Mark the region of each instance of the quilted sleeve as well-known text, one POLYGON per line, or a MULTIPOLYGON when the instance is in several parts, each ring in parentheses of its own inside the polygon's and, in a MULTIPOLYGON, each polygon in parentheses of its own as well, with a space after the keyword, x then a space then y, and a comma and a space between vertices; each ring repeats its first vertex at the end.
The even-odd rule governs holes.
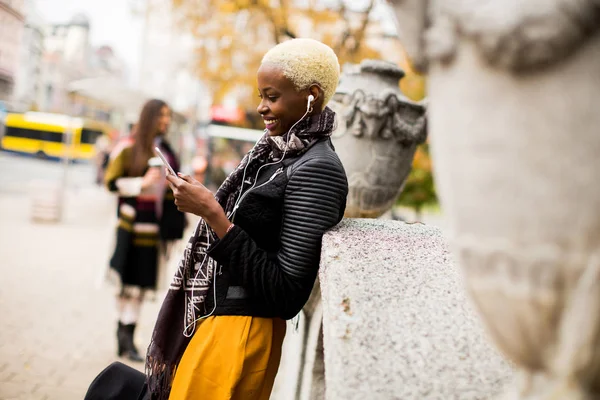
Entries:
POLYGON ((308 299, 318 272, 323 234, 341 220, 345 209, 348 186, 346 174, 334 153, 331 157, 323 156, 311 159, 298 167, 291 176, 285 192, 282 229, 281 234, 281 246, 276 258, 269 258, 266 252, 257 246, 253 239, 242 229, 237 226, 209 249, 209 255, 232 272, 241 276, 244 287, 248 288, 254 296, 260 296, 278 312, 280 317, 287 319, 294 317, 302 308, 308 299))

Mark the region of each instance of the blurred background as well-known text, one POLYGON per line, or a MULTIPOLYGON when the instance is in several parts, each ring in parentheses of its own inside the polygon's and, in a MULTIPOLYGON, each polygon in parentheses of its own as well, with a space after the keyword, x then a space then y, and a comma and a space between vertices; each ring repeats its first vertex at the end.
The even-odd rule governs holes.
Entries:
MULTIPOLYGON (((106 267, 114 236, 115 198, 102 186, 102 175, 107 156, 117 141, 129 135, 144 102, 150 98, 162 98, 172 107, 173 119, 168 137, 182 161, 182 169, 215 189, 262 133, 264 124, 255 109, 258 103, 255 73, 265 52, 275 44, 293 37, 312 37, 333 47, 342 65, 368 59, 382 59, 399 65, 407 73, 400 85, 403 92, 414 101, 424 99, 426 79, 412 70, 396 31, 392 14, 381 0, 0 0, 0 255, 0 313, 4 316, 0 334, 0 399, 81 399, 92 378, 116 357, 114 346, 114 294, 102 284, 101 276, 106 267)), ((436 219, 438 209, 427 143, 417 150, 411 175, 391 217, 412 220, 436 219)), ((143 322, 138 335, 146 346, 161 301, 144 308, 143 322)))
MULTIPOLYGON (((85 118, 85 125, 75 158, 101 165, 103 156, 119 138, 128 135, 144 100, 155 97, 167 100, 175 113, 169 137, 183 161, 184 170, 202 169, 204 158, 208 161, 206 179, 217 184, 236 164, 242 154, 260 133, 226 128, 264 129, 263 123, 257 112, 255 72, 264 53, 275 44, 293 37, 311 37, 322 41, 334 48, 342 65, 372 58, 395 62, 408 73, 401 83, 401 88, 410 99, 419 100, 425 96, 425 78, 414 73, 405 55, 390 12, 382 0, 109 0, 103 2, 67 0, 1 0, 0 5, 0 126, 4 125, 8 113, 42 112, 85 118)), ((399 202, 420 213, 423 207, 436 205, 427 146, 419 150, 414 172, 399 202)), ((14 139, 14 135, 26 135, 27 125, 15 123, 26 132, 2 129, 4 150, 35 153, 40 157, 62 157, 61 149, 34 148, 14 139)))

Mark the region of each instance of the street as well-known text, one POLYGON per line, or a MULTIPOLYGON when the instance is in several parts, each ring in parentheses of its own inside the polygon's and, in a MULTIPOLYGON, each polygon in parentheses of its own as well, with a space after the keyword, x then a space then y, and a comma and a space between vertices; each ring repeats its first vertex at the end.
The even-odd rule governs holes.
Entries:
MULTIPOLYGON (((0 152, 0 280, 0 313, 3 317, 0 332, 0 400, 81 400, 90 382, 103 368, 116 359, 116 321, 114 305, 114 288, 102 282, 101 276, 111 249, 114 197, 93 184, 94 168, 88 164, 70 164, 62 221, 56 223, 35 223, 30 219, 31 191, 43 182, 59 183, 63 172, 62 163, 33 159, 0 152)), ((160 295, 158 300, 145 303, 136 339, 140 352, 145 352, 160 304, 160 295)), ((142 371, 144 364, 132 364, 142 371)))
MULTIPOLYGON (((44 160, 38 159, 33 157, 20 155, 2 151, 0 154, 0 195, 8 195, 23 194, 28 190, 31 183, 40 180, 60 183, 64 172, 64 166, 61 162, 44 160)), ((78 163, 69 165, 68 174, 69 183, 71 188, 84 187, 91 186, 94 178, 94 167, 90 164, 78 163)))

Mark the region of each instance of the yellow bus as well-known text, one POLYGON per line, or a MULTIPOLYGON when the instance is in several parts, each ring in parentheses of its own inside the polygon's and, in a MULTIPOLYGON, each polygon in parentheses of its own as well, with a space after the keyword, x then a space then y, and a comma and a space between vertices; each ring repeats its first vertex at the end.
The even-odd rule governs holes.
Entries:
POLYGON ((46 158, 62 158, 68 155, 70 159, 91 159, 94 155, 94 144, 99 137, 109 133, 108 125, 100 122, 70 117, 66 115, 35 112, 28 112, 24 113, 8 113, 5 118, 4 129, 1 142, 2 150, 30 154, 46 158))

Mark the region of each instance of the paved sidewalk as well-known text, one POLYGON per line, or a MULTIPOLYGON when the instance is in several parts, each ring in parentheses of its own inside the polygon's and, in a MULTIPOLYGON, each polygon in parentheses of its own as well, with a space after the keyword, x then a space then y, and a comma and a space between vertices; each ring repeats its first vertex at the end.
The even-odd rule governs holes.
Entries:
MULTIPOLYGON (((116 359, 116 320, 114 308, 114 288, 98 284, 110 250, 112 235, 111 217, 114 212, 114 199, 100 188, 87 186, 69 191, 66 201, 67 208, 65 218, 58 224, 33 223, 30 218, 30 197, 26 192, 0 196, 0 313, 2 320, 0 331, 0 400, 81 400, 90 382, 103 368, 116 359)), ((136 341, 140 349, 145 351, 162 298, 145 303, 136 341)), ((143 364, 131 364, 142 371, 143 364)))

